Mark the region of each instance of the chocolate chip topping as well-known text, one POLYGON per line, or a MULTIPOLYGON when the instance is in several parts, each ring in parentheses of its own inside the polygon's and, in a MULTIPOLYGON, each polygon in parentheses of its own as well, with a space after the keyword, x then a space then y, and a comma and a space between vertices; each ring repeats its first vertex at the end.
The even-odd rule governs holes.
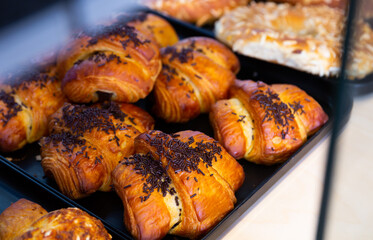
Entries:
POLYGON ((7 109, 0 109, 0 120, 3 124, 3 127, 5 127, 11 118, 17 116, 18 112, 22 110, 22 106, 17 103, 16 102, 13 95, 10 93, 8 93, 3 90, 1 90, 0 93, 0 101, 4 102, 6 106, 7 109))
MULTIPOLYGON (((160 132, 155 135, 151 135, 155 132, 151 131, 150 134, 145 133, 147 143, 156 149, 155 153, 160 158, 165 157, 167 161, 167 165, 165 167, 160 160, 154 160, 154 156, 149 153, 145 155, 136 154, 129 158, 125 158, 122 163, 126 165, 134 165, 137 174, 141 174, 146 179, 143 188, 143 192, 148 195, 140 198, 143 201, 147 200, 152 192, 156 189, 162 192, 164 197, 168 192, 172 195, 176 193, 175 189, 170 187, 171 179, 166 171, 171 168, 177 174, 182 171, 191 173, 190 172, 194 171, 204 176, 206 174, 197 166, 202 162, 207 168, 212 166, 213 161, 217 161, 219 155, 222 159, 221 151, 222 151, 221 147, 217 145, 218 141, 209 142, 205 142, 202 140, 196 143, 193 136, 189 138, 187 142, 184 142, 178 139, 179 135, 175 134, 170 135, 160 132)), ((198 182, 198 178, 194 177, 194 181, 198 182)), ((176 203, 178 206, 178 198, 175 198, 176 203)))
MULTIPOLYGON (((274 93, 269 87, 265 90, 261 89, 257 89, 254 93, 253 98, 259 102, 261 108, 265 109, 265 115, 262 122, 274 120, 275 124, 279 125, 283 127, 289 125, 289 121, 294 121, 294 116, 291 110, 288 105, 281 101, 278 94, 274 93)), ((258 88, 263 87, 262 85, 258 84, 258 88)))
POLYGON ((217 141, 210 142, 206 142, 202 141, 196 142, 195 141, 193 136, 189 137, 187 142, 184 142, 179 139, 177 135, 170 135, 163 133, 157 133, 154 137, 149 136, 147 140, 150 145, 156 148, 156 154, 159 156, 164 156, 167 160, 167 164, 166 168, 171 167, 176 173, 180 171, 190 172, 195 171, 200 174, 204 175, 204 173, 200 170, 198 166, 201 160, 206 167, 211 167, 213 162, 213 161, 217 161, 217 156, 222 157, 221 153, 222 149, 218 145, 217 141), (191 146, 194 142, 195 146, 191 146))
POLYGON ((150 196, 150 195, 154 190, 161 191, 162 195, 166 197, 167 193, 173 195, 176 193, 175 189, 170 187, 171 179, 168 174, 166 169, 162 167, 162 163, 153 159, 150 153, 145 155, 135 154, 128 158, 124 158, 124 159, 121 163, 128 166, 133 164, 136 173, 142 175, 146 179, 143 185, 143 193, 148 194, 145 196, 141 196, 141 201, 146 201, 150 196))
POLYGON ((301 115, 306 112, 304 110, 303 108, 304 106, 300 104, 300 101, 294 101, 293 103, 289 103, 289 105, 293 110, 293 114, 294 114, 298 111, 300 111, 300 115, 301 115))
POLYGON ((162 67, 162 74, 166 76, 166 78, 167 82, 172 81, 170 80, 174 78, 172 77, 178 76, 178 74, 175 68, 172 67, 167 64, 163 64, 162 67))
MULTIPOLYGON (((45 144, 52 143, 55 147, 61 142, 64 147, 69 153, 73 153, 74 148, 78 147, 82 147, 81 151, 80 151, 75 154, 85 154, 85 158, 89 158, 88 154, 85 150, 87 149, 86 141, 82 138, 84 134, 93 130, 102 131, 108 134, 113 132, 114 136, 108 140, 109 142, 114 140, 120 147, 120 140, 116 134, 119 131, 127 129, 128 125, 122 123, 128 115, 124 114, 117 104, 112 102, 101 103, 100 107, 91 107, 84 105, 66 105, 62 110, 62 118, 56 119, 56 125, 66 127, 70 130, 64 130, 58 133, 54 132, 44 139, 45 144), (121 120, 113 122, 113 118, 121 120)), ((102 156, 95 163, 101 163, 102 156)), ((87 147, 91 149, 91 146, 87 147)), ((94 147, 93 150, 97 150, 94 147)))
POLYGON ((126 40, 120 41, 124 49, 131 43, 136 47, 151 42, 148 40, 141 41, 138 36, 137 30, 133 27, 128 25, 124 22, 117 22, 109 26, 101 26, 98 28, 85 30, 75 35, 76 38, 79 38, 83 36, 87 36, 91 38, 87 42, 86 47, 97 44, 100 39, 113 37, 114 36, 118 36, 122 38, 128 37, 126 40))
POLYGON ((163 49, 162 54, 165 55, 171 55, 170 59, 168 60, 171 62, 176 59, 179 60, 180 63, 185 63, 194 58, 193 53, 193 49, 191 48, 182 48, 179 52, 177 48, 171 46, 163 49))

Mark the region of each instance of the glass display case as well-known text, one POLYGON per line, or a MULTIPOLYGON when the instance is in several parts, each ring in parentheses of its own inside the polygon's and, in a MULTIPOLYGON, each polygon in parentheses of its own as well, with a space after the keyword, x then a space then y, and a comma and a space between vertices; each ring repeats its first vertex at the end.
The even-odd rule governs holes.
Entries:
MULTIPOLYGON (((259 84, 256 92, 244 98, 257 100, 264 109, 262 124, 271 121, 286 121, 287 131, 279 131, 279 139, 285 141, 293 130, 288 123, 303 121, 293 116, 306 116, 308 98, 316 100, 328 117, 324 125, 318 127, 302 140, 298 147, 286 154, 286 158, 274 164, 260 164, 244 160, 244 156, 237 157, 245 175, 245 180, 235 194, 236 202, 231 210, 199 237, 205 239, 222 239, 249 238, 271 239, 275 238, 322 239, 368 239, 373 237, 369 224, 373 218, 373 209, 369 204, 373 196, 368 190, 373 184, 373 178, 370 173, 372 156, 371 143, 373 130, 370 123, 373 117, 370 111, 373 98, 373 2, 369 0, 351 1, 344 8, 345 1, 331 1, 333 6, 315 5, 291 5, 293 1, 241 1, 238 28, 233 27, 232 12, 209 11, 215 19, 211 22, 194 20, 189 22, 182 18, 187 12, 187 4, 178 11, 163 11, 148 3, 156 1, 121 1, 83 0, 39 1, 30 3, 25 1, 9 2, 1 9, 0 30, 0 120, 2 137, 0 143, 0 213, 19 198, 26 198, 40 204, 49 211, 64 207, 78 207, 101 221, 114 239, 132 239, 131 233, 123 223, 124 207, 115 191, 97 192, 79 199, 70 198, 50 176, 46 176, 40 161, 45 157, 41 152, 39 139, 47 134, 40 126, 40 138, 8 152, 5 146, 11 146, 15 133, 8 134, 4 129, 13 116, 19 116, 22 108, 20 98, 13 101, 6 97, 15 93, 7 84, 22 84, 24 76, 31 76, 28 71, 54 62, 66 52, 74 51, 75 46, 65 46, 72 39, 80 39, 85 34, 91 38, 86 45, 81 44, 80 48, 87 48, 97 43, 97 33, 87 33, 98 25, 106 27, 113 23, 113 19, 127 13, 126 23, 144 18, 143 13, 159 16, 171 24, 180 40, 198 36, 215 39, 234 53, 239 62, 240 70, 234 73, 235 81, 250 79, 259 84), (297 86, 308 94, 299 98, 295 95, 291 97, 285 108, 273 107, 281 94, 272 93, 268 87, 269 97, 259 102, 260 82, 277 89, 280 84, 289 84, 297 86), (330 66, 327 70, 318 67, 320 63, 330 66), (290 119, 283 115, 283 111, 289 111, 290 119), (323 15, 310 18, 316 12, 323 15), (301 33, 294 37, 295 29, 301 33), (320 58, 333 60, 321 62, 320 58), (307 67, 315 62, 317 67, 307 67), (264 33, 257 39, 252 37, 264 33), (312 36, 314 47, 310 47, 312 36), (230 14, 232 19, 224 19, 230 14), (307 24, 310 29, 302 29, 307 24), (300 14, 311 14, 305 17, 300 14), (322 35, 328 38, 318 38, 322 35)), ((155 120, 155 128, 173 136, 177 132, 187 130, 199 131, 212 138, 218 138, 208 111, 181 123, 172 123, 162 118, 153 106, 158 100, 151 93, 133 104, 152 115, 155 120)), ((80 64, 88 59, 92 62, 101 63, 96 50, 72 64, 76 67, 88 65, 87 71, 95 71, 112 62, 130 62, 134 56, 109 57, 107 48, 104 52, 106 62, 98 66, 80 64)), ((163 63, 163 71, 175 59, 189 61, 187 53, 178 55, 178 50, 187 52, 187 45, 176 50, 166 47, 160 50, 163 55, 172 54, 168 64, 163 63)), ((113 97, 112 93, 102 91, 97 98, 101 100, 113 97)), ((204 0, 192 7, 192 12, 206 8, 204 0)), ((138 51, 147 40, 133 43, 138 51)), ((167 82, 176 74, 168 69, 167 82)), ((183 239, 167 233, 165 239, 183 239)), ((269 151, 275 152, 274 147, 263 146, 269 151)), ((312 114, 314 121, 325 121, 312 114)), ((128 43, 122 41, 124 50, 128 43)), ((245 115, 238 122, 245 122, 245 115)), ((59 72, 65 66, 58 65, 59 72)), ((95 163, 102 163, 99 158, 95 163)))

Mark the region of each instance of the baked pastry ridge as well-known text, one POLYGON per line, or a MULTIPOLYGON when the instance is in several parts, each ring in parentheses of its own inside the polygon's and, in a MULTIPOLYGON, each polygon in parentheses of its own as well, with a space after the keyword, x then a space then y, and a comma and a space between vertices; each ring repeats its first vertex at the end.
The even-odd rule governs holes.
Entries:
POLYGON ((161 62, 158 43, 155 40, 148 28, 144 27, 141 20, 147 20, 142 18, 131 23, 123 21, 101 26, 96 28, 79 32, 73 38, 59 53, 57 59, 57 63, 59 67, 59 73, 62 78, 62 89, 64 93, 71 102, 81 103, 98 102, 101 93, 109 95, 109 99, 120 102, 135 102, 146 97, 150 93, 153 88, 155 80, 161 68, 161 62))
POLYGON ((235 79, 235 75, 238 71, 240 67, 238 59, 227 47, 213 39, 202 37, 190 37, 182 40, 172 46, 161 49, 163 67, 157 79, 153 92, 154 101, 153 112, 159 117, 164 119, 168 122, 185 122, 198 116, 199 114, 208 112, 211 106, 216 100, 226 98, 229 87, 235 79))
POLYGON ((152 129, 154 126, 154 120, 150 115, 140 108, 134 105, 126 103, 119 104, 112 102, 107 102, 91 106, 67 104, 55 113, 49 125, 51 134, 40 141, 41 146, 42 166, 46 175, 55 179, 62 193, 73 199, 82 198, 96 191, 110 191, 112 181, 111 172, 122 158, 133 154, 134 150, 134 138, 142 132, 152 129))
POLYGON ((160 239, 168 233, 190 238, 195 238, 202 235, 215 225, 233 208, 236 201, 234 193, 242 184, 244 179, 243 167, 232 157, 213 139, 200 132, 184 131, 169 135, 159 131, 149 131, 138 136, 135 141, 136 154, 124 159, 113 172, 114 186, 124 205, 124 223, 133 236, 138 239, 160 239))
POLYGON ((287 84, 278 84, 268 85, 262 82, 256 82, 249 80, 242 81, 236 80, 234 85, 230 88, 230 99, 221 100, 214 104, 210 113, 210 121, 214 130, 215 138, 226 148, 229 153, 237 159, 243 158, 254 163, 270 165, 286 161, 296 150, 304 144, 308 136, 312 135, 325 124, 328 118, 320 105, 310 96, 302 90, 293 85, 287 84))
POLYGON ((48 124, 51 115, 63 105, 66 99, 61 90, 61 82, 57 76, 55 66, 49 66, 44 69, 30 69, 18 75, 13 75, 6 79, 4 84, 0 84, 0 152, 11 152, 22 148, 28 143, 33 143, 48 133, 48 124))

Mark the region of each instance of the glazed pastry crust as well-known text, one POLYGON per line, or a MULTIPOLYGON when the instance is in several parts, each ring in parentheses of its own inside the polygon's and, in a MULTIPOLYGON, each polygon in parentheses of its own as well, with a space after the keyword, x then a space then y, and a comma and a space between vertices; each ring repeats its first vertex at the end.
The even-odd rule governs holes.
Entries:
POLYGON ((201 113, 205 113, 209 111, 212 104, 218 100, 227 97, 228 88, 236 78, 234 74, 238 72, 240 66, 237 57, 227 48, 223 45, 212 39, 203 37, 191 37, 183 40, 171 47, 162 49, 162 56, 163 68, 156 82, 153 93, 154 101, 153 112, 159 117, 164 119, 168 122, 185 122, 196 117, 201 113))
MULTIPOLYGON (((178 42, 179 38, 175 30, 169 22, 162 18, 156 15, 148 13, 141 13, 127 24, 141 30, 142 33, 146 33, 149 32, 148 37, 153 38, 160 48, 171 46, 178 42)), ((121 21, 119 17, 118 21, 121 21)))
POLYGON ((230 88, 230 99, 218 101, 213 107, 210 113, 210 120, 215 134, 215 138, 219 140, 229 153, 237 159, 244 158, 249 161, 261 164, 271 165, 285 161, 292 154, 306 141, 307 137, 315 133, 329 118, 318 103, 311 97, 302 90, 295 86, 286 84, 275 84, 271 86, 261 82, 254 82, 249 80, 243 81, 236 80, 235 84, 230 88))
POLYGON ((35 70, 10 79, 8 81, 19 82, 15 86, 5 85, 0 85, 0 151, 5 152, 9 152, 17 150, 29 143, 35 142, 48 133, 48 124, 51 115, 61 107, 66 100, 61 90, 61 84, 56 75, 56 68, 52 66, 46 71, 38 72, 35 70))
POLYGON ((244 55, 285 65, 299 70, 322 76, 329 76, 338 74, 340 69, 340 52, 342 37, 341 31, 344 24, 344 13, 342 10, 321 5, 302 6, 298 5, 293 6, 288 4, 276 4, 272 2, 260 3, 252 2, 248 7, 239 7, 223 16, 215 25, 215 33, 218 39, 230 46, 235 51, 244 55))
MULTIPOLYGON (((154 121, 152 117, 142 109, 131 104, 123 104, 116 105, 119 108, 110 114, 103 114, 95 118, 95 113, 100 114, 100 109, 105 105, 97 105, 91 108, 70 105, 66 105, 53 115, 53 119, 50 123, 50 127, 51 135, 41 140, 41 146, 42 166, 46 175, 54 178, 58 185, 62 193, 73 199, 82 198, 96 191, 110 191, 112 182, 111 173, 118 163, 122 158, 133 154, 134 150, 134 138, 142 132, 152 129, 154 126, 154 121), (97 122, 98 126, 82 125, 82 129, 75 129, 70 127, 79 125, 79 121, 88 121, 97 122), (88 115, 94 119, 79 118, 79 115, 90 111, 94 109, 94 114, 88 115), (115 116, 122 113, 123 118, 115 116), (102 121, 107 115, 107 119, 102 121)), ((106 106, 109 110, 112 106, 106 106)))
MULTIPOLYGON (((212 145, 217 144, 215 140, 202 133, 193 131, 184 131, 169 135, 163 133, 159 131, 151 131, 139 135, 135 141, 136 152, 142 156, 148 156, 166 171, 163 176, 165 180, 170 179, 170 187, 173 191, 162 194, 163 192, 156 189, 143 201, 145 195, 143 186, 151 181, 146 180, 149 176, 145 177, 134 171, 134 167, 124 161, 113 171, 114 185, 116 190, 123 202, 125 208, 124 221, 127 228, 138 239, 158 239, 163 237, 168 233, 190 238, 195 238, 206 232, 215 225, 233 208, 236 201, 234 193, 242 184, 244 179, 244 173, 242 168, 233 157, 220 147, 221 152, 215 154, 216 160, 212 160, 210 165, 201 161, 197 164, 197 169, 188 171, 178 170, 166 155, 174 150, 173 144, 188 144, 190 148, 195 148, 201 144, 212 145), (163 142, 159 146, 157 142, 163 142)), ((191 158, 185 161, 192 161, 191 158)), ((137 171, 141 168, 136 167, 137 171)))
POLYGON ((56 210, 49 213, 39 205, 26 199, 20 199, 7 208, 0 216, 0 236, 2 240, 6 240, 37 239, 101 239, 109 240, 111 237, 106 230, 101 222, 80 209, 74 208, 69 208, 56 210))
POLYGON ((12 240, 21 235, 28 229, 31 224, 41 217, 48 213, 47 211, 39 205, 35 203, 25 199, 20 199, 2 212, 0 215, 0 239, 5 240, 12 240))
POLYGON ((42 239, 46 238, 57 239, 85 239, 88 237, 91 239, 103 239, 101 240, 111 239, 111 236, 107 232, 100 220, 94 218, 85 212, 79 209, 75 208, 67 208, 65 209, 61 209, 50 212, 37 220, 17 239, 42 239))
POLYGON ((147 6, 153 9, 161 12, 178 19, 188 22, 196 23, 197 26, 201 26, 211 22, 221 17, 224 13, 229 11, 239 6, 243 6, 247 4, 250 0, 206 0, 202 1, 194 0, 187 1, 179 0, 142 0, 141 2, 147 6))
POLYGON ((99 100, 99 93, 102 92, 110 95, 110 99, 121 102, 135 102, 147 96, 153 88, 155 80, 161 68, 161 63, 158 44, 154 40, 150 33, 146 28, 142 27, 138 29, 126 23, 120 23, 116 22, 109 26, 104 26, 95 30, 96 32, 85 31, 80 33, 61 50, 58 55, 57 61, 59 68, 59 74, 63 76, 62 83, 62 89, 64 93, 70 101, 81 103, 95 102, 99 100))

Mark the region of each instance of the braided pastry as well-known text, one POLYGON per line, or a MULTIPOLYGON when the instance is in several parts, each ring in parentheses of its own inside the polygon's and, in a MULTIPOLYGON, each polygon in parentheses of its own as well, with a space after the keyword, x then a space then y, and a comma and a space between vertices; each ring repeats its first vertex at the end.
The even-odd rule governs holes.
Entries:
POLYGON ((10 77, 7 81, 12 83, 17 82, 14 86, 0 84, 0 151, 5 152, 9 152, 17 150, 29 143, 35 142, 48 133, 48 123, 50 116, 62 106, 65 101, 65 97, 62 93, 60 86, 61 83, 56 76, 55 72, 55 67, 50 66, 46 69, 41 71, 31 70, 21 75, 10 77))
POLYGON ((250 0, 206 0, 202 1, 198 0, 191 0, 187 1, 183 0, 142 0, 141 2, 145 5, 153 9, 164 13, 173 17, 187 22, 196 23, 196 25, 201 26, 211 22, 217 19, 225 13, 239 6, 243 6, 247 4, 250 0))
POLYGON ((73 199, 82 198, 96 191, 111 191, 111 172, 122 158, 133 154, 134 150, 134 138, 142 132, 152 129, 154 125, 152 117, 140 108, 130 104, 116 104, 112 102, 89 107, 82 105, 76 105, 66 104, 64 107, 54 114, 49 126, 51 134, 41 140, 41 146, 42 166, 46 175, 54 178, 63 194, 73 199))
POLYGON ((19 199, 0 214, 0 239, 4 240, 39 239, 97 239, 108 240, 112 238, 103 226, 102 222, 79 209, 75 208, 68 208, 56 210, 48 213, 46 210, 39 205, 26 199, 19 199))
POLYGON ((283 4, 276 4, 272 2, 252 2, 248 7, 239 7, 223 16, 215 25, 215 33, 218 39, 226 43, 235 51, 244 55, 288 66, 303 71, 322 76, 329 76, 338 74, 340 70, 341 46, 341 42, 343 38, 341 32, 344 26, 344 14, 343 10, 322 5, 315 5, 307 6, 283 4))
POLYGON ((169 122, 185 122, 197 116, 201 113, 205 113, 209 111, 210 107, 216 100, 226 98, 229 87, 234 80, 240 66, 237 57, 227 48, 213 39, 201 37, 191 37, 183 40, 171 47, 163 48, 161 51, 163 65, 161 73, 158 77, 153 91, 154 99, 154 109, 155 114, 169 122))
POLYGON ((159 131, 151 131, 140 135, 135 140, 136 154, 123 160, 113 172, 114 186, 124 205, 124 223, 131 233, 136 239, 160 239, 168 233, 190 238, 195 238, 205 233, 222 219, 228 212, 232 210, 236 201, 234 193, 242 184, 244 179, 243 167, 232 157, 213 139, 200 132, 184 131, 169 135, 159 131))
POLYGON ((285 84, 275 84, 270 86, 262 82, 254 82, 250 80, 244 81, 236 80, 234 85, 230 88, 230 99, 225 100, 221 100, 214 104, 210 113, 210 119, 216 138, 232 156, 238 159, 244 158, 249 161, 261 164, 269 165, 285 161, 293 153, 306 141, 307 137, 315 133, 329 118, 318 103, 304 91, 293 85, 285 84))
POLYGON ((94 102, 98 101, 100 97, 100 93, 112 100, 123 102, 135 102, 147 96, 152 89, 156 78, 161 68, 161 63, 158 45, 150 35, 152 34, 144 27, 136 28, 125 22, 117 22, 111 25, 102 27, 93 31, 83 31, 75 36, 75 38, 65 47, 60 51, 57 60, 60 75, 64 76, 62 80, 62 89, 70 101, 82 103, 94 102))

